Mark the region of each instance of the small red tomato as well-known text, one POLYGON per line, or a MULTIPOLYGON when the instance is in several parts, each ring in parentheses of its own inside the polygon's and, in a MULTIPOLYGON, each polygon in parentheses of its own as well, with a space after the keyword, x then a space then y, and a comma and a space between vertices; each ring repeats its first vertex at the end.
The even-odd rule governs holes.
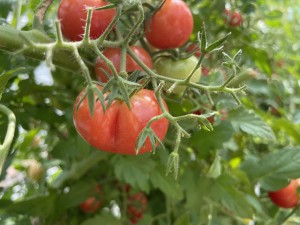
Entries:
POLYGON ((92 197, 89 198, 80 204, 80 209, 85 213, 93 213, 95 212, 101 207, 102 203, 103 194, 99 185, 97 185, 96 190, 96 196, 92 197))
MULTIPOLYGON (((214 116, 211 116, 206 119, 212 124, 214 124, 215 121, 214 116)), ((201 110, 197 110, 193 113, 199 115, 206 113, 205 112, 201 110)))
MULTIPOLYGON (((112 75, 112 71, 111 73, 110 69, 106 63, 99 57, 98 57, 96 61, 95 71, 96 73, 97 79, 102 82, 107 82, 108 78, 104 71, 106 71, 111 77, 112 75)), ((118 72, 120 72, 120 60, 121 50, 118 48, 106 48, 103 53, 113 64, 118 72)), ((151 69, 153 68, 152 61, 150 56, 146 50, 139 46, 130 46, 131 50, 136 54, 141 61, 151 69)), ((142 69, 127 53, 126 58, 126 72, 131 72, 137 70, 143 71, 142 70, 142 69)))
POLYGON ((203 75, 204 76, 208 76, 210 72, 210 69, 208 67, 202 66, 201 68, 201 72, 203 75))
POLYGON ((225 21, 232 27, 236 27, 241 25, 243 20, 241 14, 239 12, 235 11, 231 11, 227 9, 224 10, 225 17, 225 21))
MULTIPOLYGON (((74 107, 73 118, 75 126, 79 134, 91 145, 101 150, 113 153, 126 154, 135 154, 135 148, 136 142, 142 130, 147 124, 150 119, 162 113, 155 95, 154 91, 143 89, 131 97, 130 102, 130 110, 124 101, 114 100, 104 113, 100 102, 95 100, 94 116, 92 117, 90 113, 87 96, 77 109, 78 104, 84 91, 77 97, 74 107)), ((162 119, 155 121, 151 124, 151 128, 160 140, 163 140, 167 132, 169 121, 163 117, 162 119)), ((152 147, 150 140, 147 138, 144 146, 140 149, 139 154, 145 153, 151 151, 152 147)))
POLYGON ((196 44, 191 44, 187 47, 186 52, 191 53, 193 52, 194 54, 194 56, 197 56, 195 57, 200 58, 201 54, 201 52, 198 45, 196 44))
MULTIPOLYGON (((92 7, 96 8, 104 6, 108 4, 108 2, 104 0, 62 0, 58 8, 58 12, 57 16, 60 21, 63 35, 68 39, 72 41, 78 41, 82 40, 84 33, 87 15, 87 7, 92 7)), ((92 16, 90 32, 90 39, 97 39, 105 30, 113 19, 116 13, 116 9, 106 9, 104 10, 97 10, 99 11, 94 10, 92 16)))
POLYGON ((268 194, 272 202, 276 205, 283 208, 293 208, 298 205, 299 201, 299 197, 297 191, 298 186, 299 188, 299 182, 296 180, 292 180, 289 185, 279 190, 273 192, 269 192, 268 194))
POLYGON ((176 48, 182 45, 187 42, 193 30, 193 17, 191 11, 184 1, 180 0, 166 0, 164 4, 159 11, 154 14, 150 21, 146 26, 146 37, 149 43, 155 47, 161 49, 176 48))

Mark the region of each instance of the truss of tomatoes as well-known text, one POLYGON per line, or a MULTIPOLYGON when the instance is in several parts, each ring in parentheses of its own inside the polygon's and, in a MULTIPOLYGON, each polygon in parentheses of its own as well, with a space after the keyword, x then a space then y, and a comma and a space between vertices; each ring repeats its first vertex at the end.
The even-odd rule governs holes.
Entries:
MULTIPOLYGON (((131 97, 130 102, 130 108, 122 101, 116 99, 104 112, 102 106, 99 101, 95 101, 94 115, 91 116, 87 97, 77 106, 84 93, 84 91, 79 95, 75 103, 73 114, 73 118, 75 127, 80 135, 91 145, 101 150, 113 153, 126 154, 136 154, 135 149, 136 142, 143 129, 152 118, 162 113, 154 92, 150 90, 143 89, 131 97)), ((187 42, 193 30, 193 17, 191 11, 185 2, 181 0, 166 0, 161 8, 151 16, 152 17, 145 27, 145 37, 152 46, 159 49, 178 48, 187 42)), ((57 15, 61 25, 62 33, 67 40, 74 41, 82 41, 84 34, 88 7, 98 8, 111 4, 104 0, 61 0, 58 10, 57 15)), ((194 57, 183 61, 174 62, 164 59, 160 60, 156 65, 157 71, 163 75, 185 79, 197 61, 194 57), (166 72, 162 69, 161 65, 170 63, 169 68, 174 67, 178 68, 183 74, 176 72, 175 76, 166 72), (188 64, 188 68, 184 69, 183 64, 188 64)), ((91 19, 91 24, 89 36, 92 39, 98 39, 112 21, 116 14, 116 9, 111 8, 103 10, 94 10, 91 19)), ((101 58, 97 58, 95 65, 95 72, 98 80, 103 83, 107 82, 112 76, 112 72, 107 64, 101 58)), ((169 123, 167 119, 163 118, 152 123, 151 128, 157 137, 162 141, 167 133, 169 123)), ((115 67, 117 72, 120 72, 120 56, 121 52, 119 48, 105 48, 103 53, 112 63, 115 67)), ((131 50, 136 54, 143 63, 151 69, 153 68, 151 57, 144 49, 138 46, 130 46, 131 50)), ((126 72, 128 73, 143 69, 128 55, 126 55, 126 72)), ((152 150, 152 146, 148 137, 138 154, 146 153, 152 150)), ((198 81, 201 71, 199 70, 193 81, 198 81)), ((174 90, 180 93, 185 88, 174 90)), ((163 104, 167 107, 163 100, 163 104)))

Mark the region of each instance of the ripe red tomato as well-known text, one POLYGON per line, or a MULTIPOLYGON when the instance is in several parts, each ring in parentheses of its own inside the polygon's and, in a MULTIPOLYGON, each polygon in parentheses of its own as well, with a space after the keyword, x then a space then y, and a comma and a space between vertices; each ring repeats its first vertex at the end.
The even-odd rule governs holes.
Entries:
POLYGON ((93 213, 97 211, 101 206, 102 204, 103 194, 99 185, 97 185, 96 188, 96 196, 92 197, 89 198, 80 204, 80 209, 85 213, 93 213))
MULTIPOLYGON (((79 101, 84 92, 83 92, 78 96, 74 106, 73 117, 75 126, 80 135, 91 145, 101 150, 113 153, 126 154, 135 154, 135 144, 140 133, 152 117, 162 114, 159 106, 154 91, 143 89, 130 98, 131 109, 128 108, 125 102, 116 99, 106 110, 105 115, 99 101, 95 102, 94 116, 91 117, 87 98, 87 96, 76 111, 76 108, 79 101)), ((151 128, 160 139, 163 140, 166 134, 169 123, 167 119, 163 118, 152 123, 151 128)), ((151 151, 152 147, 148 137, 144 146, 140 149, 139 154, 145 153, 151 151)))
MULTIPOLYGON (((107 65, 99 56, 96 61, 96 64, 95 69, 96 75, 99 81, 103 82, 107 82, 108 81, 108 77, 106 75, 102 70, 103 69, 110 75, 112 76, 112 73, 107 65)), ((113 64, 118 72, 120 72, 120 56, 121 52, 119 48, 106 48, 103 53, 113 64)), ((138 56, 141 61, 151 69, 153 68, 152 61, 150 56, 146 50, 139 46, 130 46, 131 50, 138 56)), ((126 58, 126 70, 127 72, 131 72, 135 70, 139 70, 142 71, 142 69, 127 53, 126 58)))
MULTIPOLYGON (((95 7, 95 8, 104 6, 109 3, 104 0, 62 0, 59 6, 58 11, 58 19, 60 20, 62 32, 64 36, 68 39, 72 41, 78 41, 82 40, 85 28, 87 13, 86 7, 95 7)), ((92 17, 90 33, 90 39, 97 39, 105 30, 109 24, 112 20, 116 13, 116 9, 107 9, 103 10, 97 10, 99 11, 94 10, 92 17)))
POLYGON ((180 47, 182 45, 188 40, 193 30, 193 17, 191 12, 189 8, 184 1, 180 0, 166 0, 164 4, 160 10, 151 18, 150 23, 146 27, 146 37, 150 44, 157 48, 163 49, 174 48, 180 47))
POLYGON ((297 188, 299 187, 299 181, 297 180, 292 180, 289 185, 279 190, 273 192, 269 192, 268 194, 272 202, 276 205, 283 208, 291 208, 295 207, 299 203, 299 199, 300 199, 297 192, 297 188))
MULTIPOLYGON (((197 64, 198 63, 198 59, 194 56, 191 57, 183 60, 174 60, 170 58, 165 58, 167 57, 160 58, 156 61, 154 66, 158 73, 166 77, 174 78, 179 79, 186 79, 197 64)), ((192 77, 191 81, 196 83, 199 82, 201 75, 201 70, 199 67, 195 72, 194 76, 192 77)), ((177 94, 179 94, 183 93, 186 88, 186 86, 176 86, 172 93, 177 94)), ((170 83, 166 83, 165 88, 166 89, 168 89, 171 85, 170 83)))
POLYGON ((224 10, 225 17, 225 21, 232 27, 236 27, 241 25, 243 20, 241 14, 239 12, 235 11, 231 11, 227 9, 224 10))
POLYGON ((190 53, 194 52, 194 56, 197 56, 195 57, 200 58, 201 54, 202 54, 200 50, 198 45, 196 44, 191 44, 187 47, 186 52, 190 53))

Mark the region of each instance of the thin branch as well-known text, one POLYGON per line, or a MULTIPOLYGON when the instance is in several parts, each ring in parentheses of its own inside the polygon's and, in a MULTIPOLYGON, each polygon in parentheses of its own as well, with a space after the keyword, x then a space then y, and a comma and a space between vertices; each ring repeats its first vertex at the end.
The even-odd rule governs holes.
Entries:
POLYGON ((51 4, 52 4, 53 0, 42 0, 38 7, 36 8, 35 15, 33 23, 33 27, 34 29, 43 30, 43 23, 44 17, 46 13, 46 12, 51 4))

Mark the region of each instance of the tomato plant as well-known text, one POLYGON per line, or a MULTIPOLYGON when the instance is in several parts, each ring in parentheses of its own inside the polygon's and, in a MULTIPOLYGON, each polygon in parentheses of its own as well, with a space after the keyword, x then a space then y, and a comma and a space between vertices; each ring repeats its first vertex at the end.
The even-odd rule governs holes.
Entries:
MULTIPOLYGON (((78 41, 82 40, 84 34, 87 15, 87 7, 103 7, 109 3, 104 0, 62 0, 58 8, 57 16, 60 21, 62 32, 64 36, 68 39, 72 41, 78 41)), ((116 12, 114 8, 112 9, 108 9, 96 11, 93 12, 90 31, 90 39, 96 39, 102 34, 114 17, 116 12)))
POLYGON ((241 25, 243 21, 242 16, 239 12, 235 11, 230 11, 232 10, 225 9, 224 12, 225 16, 225 20, 229 25, 229 26, 233 27, 237 27, 241 25))
MULTIPOLYGON (((107 82, 108 78, 106 74, 108 74, 112 76, 112 74, 108 66, 104 61, 104 60, 99 57, 98 57, 96 61, 95 69, 96 75, 99 81, 103 82, 107 82)), ((103 52, 103 53, 113 64, 118 72, 120 72, 120 58, 121 50, 118 48, 106 48, 103 52)), ((146 50, 139 46, 131 46, 132 51, 140 58, 143 63, 151 69, 152 69, 152 60, 150 56, 147 52, 146 50)), ((126 58, 126 72, 132 72, 136 70, 142 70, 142 69, 127 53, 126 58)))
MULTIPOLYGON (((95 102, 95 109, 94 116, 91 116, 87 98, 79 105, 78 110, 76 109, 81 97, 84 92, 79 95, 74 106, 74 112, 73 114, 75 127, 81 136, 91 145, 101 150, 114 153, 127 154, 135 154, 135 145, 138 137, 143 128, 147 125, 148 121, 153 117, 161 114, 161 110, 156 99, 154 92, 150 90, 143 89, 130 98, 130 110, 124 101, 116 100, 108 107, 104 113, 101 105, 99 102, 95 102)), ((155 121, 151 124, 151 127, 159 139, 163 140, 166 134, 168 127, 168 120, 164 118, 155 121)), ((147 140, 144 146, 140 149, 139 154, 151 151, 152 147, 151 146, 150 140, 147 140)))
MULTIPOLYGON (((172 78, 181 79, 186 79, 190 74, 198 62, 198 60, 195 56, 190 57, 190 58, 182 60, 172 60, 174 59, 164 57, 160 58, 155 62, 154 66, 158 73, 164 76, 172 78)), ((199 67, 195 72, 191 80, 196 83, 199 82, 201 75, 201 70, 199 67)), ((186 88, 187 87, 181 86, 176 86, 172 93, 179 94, 183 93, 186 88)), ((167 90, 171 85, 167 83, 165 87, 167 90)))
POLYGON ((270 192, 268 193, 269 197, 274 204, 280 207, 285 208, 293 208, 297 206, 300 199, 297 190, 299 186, 299 180, 292 180, 289 184, 289 185, 279 190, 272 192, 270 192))
POLYGON ((149 23, 146 27, 146 37, 150 44, 159 49, 176 48, 182 45, 187 42, 193 30, 193 19, 192 14, 189 8, 184 1, 180 0, 166 0, 162 7, 159 11, 154 14, 149 23))

